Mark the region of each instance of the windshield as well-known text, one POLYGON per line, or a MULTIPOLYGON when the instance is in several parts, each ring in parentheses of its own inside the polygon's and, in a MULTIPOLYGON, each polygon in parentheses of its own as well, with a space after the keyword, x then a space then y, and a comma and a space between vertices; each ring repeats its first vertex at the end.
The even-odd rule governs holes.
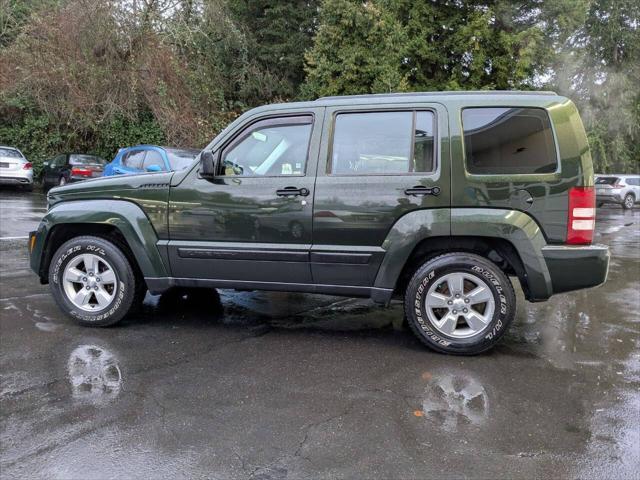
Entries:
POLYGON ((165 150, 167 154, 169 160, 170 166, 172 171, 177 171, 182 170, 192 165, 195 158, 201 151, 194 149, 181 149, 167 148, 165 150))
POLYGON ((71 154, 69 161, 70 165, 84 165, 93 164, 104 165, 108 162, 106 160, 100 157, 92 155, 80 154, 71 154))
POLYGON ((8 148, 0 147, 0 157, 17 158, 22 159, 23 157, 19 151, 11 148, 8 148))
POLYGON ((595 182, 596 184, 605 185, 613 185, 618 182, 618 178, 616 177, 598 177, 595 182))

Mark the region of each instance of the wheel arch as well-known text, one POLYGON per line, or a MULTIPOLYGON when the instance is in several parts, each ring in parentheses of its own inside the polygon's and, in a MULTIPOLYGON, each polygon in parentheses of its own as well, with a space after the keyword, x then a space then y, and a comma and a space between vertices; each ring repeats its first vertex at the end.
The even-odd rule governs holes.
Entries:
POLYGON ((167 269, 157 246, 158 237, 149 220, 139 206, 127 201, 107 200, 65 202, 58 204, 45 215, 38 232, 43 239, 37 271, 42 283, 47 283, 49 266, 55 251, 65 242, 72 238, 83 235, 94 235, 111 241, 121 248, 133 266, 136 273, 146 277, 168 277, 167 269))
POLYGON ((375 280, 375 287, 400 290, 416 263, 421 263, 436 255, 451 251, 460 251, 479 254, 501 265, 507 274, 515 274, 519 279, 527 299, 531 301, 547 300, 553 292, 550 275, 541 249, 547 244, 541 229, 534 219, 524 212, 514 210, 487 208, 454 208, 449 209, 431 209, 414 211, 400 218, 392 228, 382 245, 386 253, 375 280))

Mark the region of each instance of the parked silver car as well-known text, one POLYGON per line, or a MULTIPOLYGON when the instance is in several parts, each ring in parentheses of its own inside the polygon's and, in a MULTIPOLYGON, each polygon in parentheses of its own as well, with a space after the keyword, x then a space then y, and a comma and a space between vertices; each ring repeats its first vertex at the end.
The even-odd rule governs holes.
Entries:
POLYGON ((632 209, 635 203, 640 201, 640 175, 601 175, 596 177, 595 181, 596 187, 596 200, 597 206, 601 206, 606 203, 613 203, 622 205, 626 209, 632 209))
POLYGON ((0 146, 0 184, 6 184, 19 185, 28 190, 33 190, 33 172, 32 163, 28 161, 25 157, 17 148, 5 146, 0 146))

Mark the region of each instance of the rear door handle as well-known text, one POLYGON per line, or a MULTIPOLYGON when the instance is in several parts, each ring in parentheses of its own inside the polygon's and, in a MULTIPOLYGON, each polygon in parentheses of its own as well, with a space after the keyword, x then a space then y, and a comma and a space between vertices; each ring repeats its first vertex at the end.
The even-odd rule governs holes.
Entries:
POLYGON ((437 186, 431 187, 427 187, 419 185, 406 189, 404 193, 410 196, 420 196, 431 195, 436 196, 440 194, 441 189, 437 186))
POLYGON ((282 189, 278 189, 276 192, 277 195, 281 197, 308 196, 310 193, 309 189, 305 188, 299 188, 291 186, 282 189))

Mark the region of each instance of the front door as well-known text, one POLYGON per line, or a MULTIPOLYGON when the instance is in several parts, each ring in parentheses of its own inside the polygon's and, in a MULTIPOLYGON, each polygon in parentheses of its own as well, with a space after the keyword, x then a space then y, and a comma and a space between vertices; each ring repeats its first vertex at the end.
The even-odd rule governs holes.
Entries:
POLYGON ((448 123, 446 109, 440 104, 397 105, 357 106, 327 108, 325 116, 325 130, 329 139, 321 150, 314 204, 314 243, 311 254, 312 271, 315 282, 321 284, 364 286, 372 286, 385 252, 383 243, 393 225, 402 217, 413 210, 450 208, 450 185, 448 123))
POLYGON ((215 152, 220 158, 219 176, 212 179, 203 179, 195 169, 177 186, 171 189, 169 227, 170 232, 169 253, 173 277, 181 278, 196 278, 240 282, 312 283, 309 261, 309 251, 312 240, 312 209, 316 163, 323 109, 313 109, 309 111, 291 111, 272 116, 255 118, 236 129, 215 152))

